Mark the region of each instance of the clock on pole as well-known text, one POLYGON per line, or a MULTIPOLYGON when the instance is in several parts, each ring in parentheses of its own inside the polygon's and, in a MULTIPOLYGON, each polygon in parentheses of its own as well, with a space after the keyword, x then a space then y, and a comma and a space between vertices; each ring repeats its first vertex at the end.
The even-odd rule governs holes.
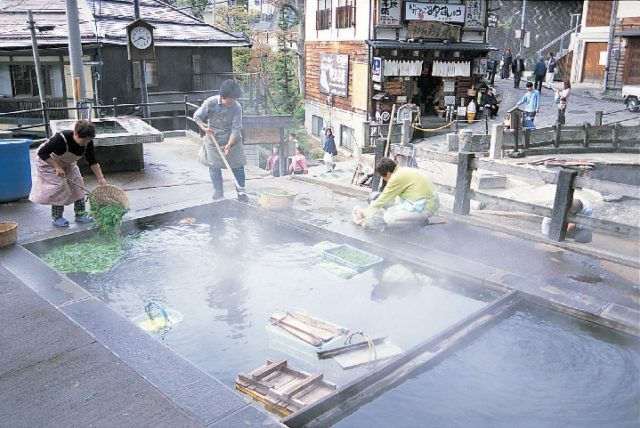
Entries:
POLYGON ((138 19, 131 23, 126 27, 127 37, 128 60, 150 60, 155 59, 154 39, 153 32, 154 27, 141 19, 138 19))

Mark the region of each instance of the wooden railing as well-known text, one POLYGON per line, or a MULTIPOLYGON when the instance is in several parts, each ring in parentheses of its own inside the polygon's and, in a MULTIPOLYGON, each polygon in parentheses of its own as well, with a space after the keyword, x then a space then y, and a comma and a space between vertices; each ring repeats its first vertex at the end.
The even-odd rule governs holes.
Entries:
MULTIPOLYGON (((465 216, 470 215, 470 200, 498 205, 506 211, 516 211, 549 217, 553 220, 549 238, 557 242, 565 240, 566 226, 569 221, 597 230, 624 235, 636 240, 640 238, 640 227, 636 224, 624 224, 599 218, 570 215, 569 210, 575 189, 589 189, 604 193, 614 194, 632 198, 640 199, 640 190, 637 186, 578 176, 576 170, 562 168, 556 172, 528 166, 512 165, 478 158, 476 153, 447 154, 424 149, 410 145, 392 145, 392 152, 399 157, 399 164, 408 159, 419 161, 436 161, 453 164, 457 164, 457 171, 455 187, 434 181, 439 191, 454 196, 453 213, 465 216), (473 173, 478 170, 506 174, 526 179, 542 180, 546 184, 556 185, 556 192, 552 208, 490 195, 471 188, 473 173)), ((624 263, 640 267, 638 260, 625 260, 624 263)))

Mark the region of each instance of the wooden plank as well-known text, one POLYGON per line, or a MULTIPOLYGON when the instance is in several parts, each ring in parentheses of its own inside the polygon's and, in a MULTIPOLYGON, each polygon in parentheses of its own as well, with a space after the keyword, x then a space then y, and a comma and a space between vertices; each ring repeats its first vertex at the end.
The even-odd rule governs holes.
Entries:
POLYGON ((269 361, 267 365, 253 371, 249 374, 252 380, 259 380, 265 377, 270 374, 279 370, 283 367, 287 365, 287 360, 276 360, 274 361, 269 361))
POLYGON ((479 159, 476 158, 472 160, 471 164, 473 168, 480 170, 484 170, 512 175, 532 179, 540 179, 549 184, 553 184, 557 183, 557 172, 553 172, 526 166, 521 166, 508 164, 479 159))
POLYGON ((285 389, 279 393, 283 398, 289 400, 292 396, 313 384, 317 383, 323 380, 323 374, 319 372, 311 375, 306 378, 301 380, 285 389))
POLYGON ((590 178, 580 177, 575 178, 575 188, 585 188, 598 191, 598 192, 605 193, 616 194, 634 198, 640 198, 640 189, 636 186, 621 183, 617 183, 590 178))
POLYGON ((508 199, 479 192, 477 191, 471 191, 470 195, 471 199, 490 204, 496 205, 498 209, 506 211, 531 213, 542 216, 550 217, 552 212, 550 208, 533 204, 508 199))

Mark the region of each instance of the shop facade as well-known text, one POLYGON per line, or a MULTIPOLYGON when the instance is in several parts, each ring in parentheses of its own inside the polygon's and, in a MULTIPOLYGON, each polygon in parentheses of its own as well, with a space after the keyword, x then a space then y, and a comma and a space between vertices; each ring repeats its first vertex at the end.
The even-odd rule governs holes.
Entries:
POLYGON ((420 114, 445 119, 446 112, 465 108, 486 74, 487 54, 496 48, 485 42, 488 2, 484 0, 456 0, 427 3, 398 0, 353 1, 320 0, 307 3, 307 21, 305 51, 305 125, 310 133, 320 137, 324 128, 331 127, 341 148, 357 153, 359 148, 370 144, 365 127, 372 122, 389 123, 393 109, 411 103, 420 107, 420 114))

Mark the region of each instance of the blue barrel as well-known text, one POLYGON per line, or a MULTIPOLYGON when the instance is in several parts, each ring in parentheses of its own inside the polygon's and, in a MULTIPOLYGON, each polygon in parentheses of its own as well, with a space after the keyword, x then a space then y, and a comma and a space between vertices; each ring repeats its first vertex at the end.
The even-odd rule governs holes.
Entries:
POLYGON ((14 201, 20 199, 28 197, 30 192, 32 183, 31 178, 31 170, 29 152, 29 146, 32 142, 31 140, 19 139, 10 139, 0 140, 0 202, 14 201))

